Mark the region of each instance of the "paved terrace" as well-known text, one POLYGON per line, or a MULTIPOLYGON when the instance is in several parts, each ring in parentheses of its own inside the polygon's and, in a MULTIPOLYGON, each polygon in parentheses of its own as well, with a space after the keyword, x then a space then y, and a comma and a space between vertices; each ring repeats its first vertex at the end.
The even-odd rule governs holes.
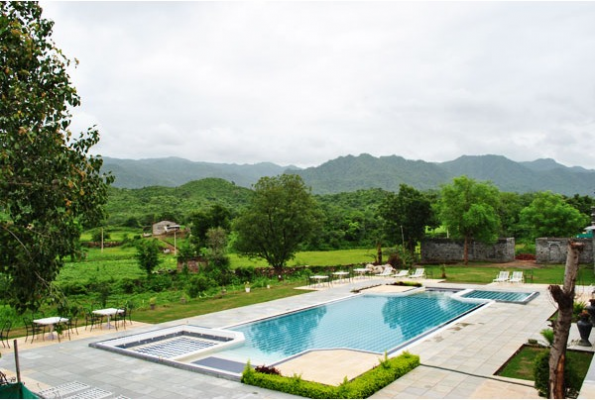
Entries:
MULTIPOLYGON (((81 330, 80 336, 73 334, 73 340, 53 341, 30 346, 19 340, 21 376, 27 387, 34 391, 71 384, 86 386, 96 392, 87 392, 89 398, 93 394, 106 397, 153 398, 295 398, 295 396, 245 385, 241 383, 166 366, 89 347, 89 343, 181 324, 190 324, 204 327, 219 328, 275 315, 352 295, 350 289, 372 285, 374 280, 363 280, 354 283, 323 289, 284 299, 162 324, 157 326, 135 323, 124 331, 93 330, 93 337, 81 330)), ((378 392, 371 398, 539 398, 531 382, 503 378, 493 375, 528 338, 541 339, 540 330, 548 326, 546 321, 554 312, 556 307, 548 294, 546 285, 515 285, 514 288, 541 292, 539 296, 526 305, 496 303, 468 316, 409 347, 411 353, 420 355, 422 365, 378 392)), ((328 355, 319 353, 319 359, 308 360, 309 371, 300 370, 301 366, 285 366, 284 373, 305 373, 321 374, 330 367, 321 363, 328 355), (316 365, 321 365, 321 371, 315 371, 316 365)), ((595 393, 595 369, 592 365, 582 390, 580 398, 593 398, 595 393)), ((10 376, 14 376, 15 367, 12 352, 3 348, 0 368, 10 376)), ((353 363, 343 362, 339 356, 333 369, 338 369, 341 377, 352 374, 353 363)), ((428 286, 464 288, 487 288, 483 285, 444 284, 429 280, 424 282, 428 286)), ((574 329, 571 333, 571 344, 579 337, 574 329)), ((494 285, 494 289, 504 289, 513 285, 494 285)), ((377 365, 377 361, 368 358, 366 362, 377 365)), ((360 355, 347 354, 347 360, 360 355)), ((317 357, 315 351, 307 357, 317 357)))

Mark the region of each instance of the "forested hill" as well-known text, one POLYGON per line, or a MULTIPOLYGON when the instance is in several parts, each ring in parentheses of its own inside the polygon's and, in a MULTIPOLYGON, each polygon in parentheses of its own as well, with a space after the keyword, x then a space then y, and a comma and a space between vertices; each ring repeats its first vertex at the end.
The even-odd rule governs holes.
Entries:
POLYGON ((135 160, 124 160, 104 158, 104 171, 112 171, 116 178, 114 186, 121 188, 139 188, 147 186, 160 186, 175 187, 191 181, 211 177, 224 179, 236 185, 249 188, 262 176, 275 176, 287 171, 301 175, 308 186, 312 187, 314 194, 328 194, 355 191, 359 189, 378 188, 397 192, 400 184, 404 183, 421 190, 438 189, 440 185, 451 182, 452 178, 464 175, 481 181, 490 180, 501 190, 522 193, 548 190, 567 195, 592 195, 595 188, 595 170, 589 170, 579 167, 566 167, 550 159, 542 159, 529 162, 515 162, 499 155, 463 156, 455 160, 441 163, 434 163, 418 160, 408 160, 398 156, 374 157, 367 154, 357 156, 346 156, 331 160, 319 166, 300 170, 295 167, 285 167, 270 163, 262 163, 251 165, 223 164, 190 161, 178 158, 135 160))
POLYGON ((281 166, 271 163, 246 164, 242 165, 234 164, 223 164, 203 162, 195 162, 175 157, 135 160, 103 157, 104 162, 102 171, 111 171, 116 178, 113 186, 120 188, 141 188, 151 186, 177 187, 191 181, 207 178, 220 178, 244 187, 251 187, 261 176, 275 176, 297 167, 281 166))

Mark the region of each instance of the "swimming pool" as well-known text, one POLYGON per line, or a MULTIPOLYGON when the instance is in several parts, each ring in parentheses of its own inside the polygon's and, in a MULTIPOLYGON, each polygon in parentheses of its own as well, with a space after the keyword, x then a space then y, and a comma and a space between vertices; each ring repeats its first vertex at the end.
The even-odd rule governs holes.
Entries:
POLYGON ((243 334, 245 338, 243 345, 228 351, 221 352, 216 356, 239 361, 250 359, 253 365, 262 364, 273 364, 309 350, 336 349, 349 349, 382 354, 386 351, 390 353, 468 313, 482 306, 486 301, 461 301, 443 293, 424 292, 403 296, 363 295, 248 324, 225 328, 243 334))
POLYGON ((382 355, 385 351, 389 354, 487 304, 486 300, 458 298, 451 293, 431 292, 420 292, 415 294, 397 295, 359 295, 258 321, 216 330, 188 325, 160 329, 148 332, 90 344, 90 346, 173 366, 237 380, 248 360, 254 365, 274 365, 308 351, 331 349, 350 349, 382 355))

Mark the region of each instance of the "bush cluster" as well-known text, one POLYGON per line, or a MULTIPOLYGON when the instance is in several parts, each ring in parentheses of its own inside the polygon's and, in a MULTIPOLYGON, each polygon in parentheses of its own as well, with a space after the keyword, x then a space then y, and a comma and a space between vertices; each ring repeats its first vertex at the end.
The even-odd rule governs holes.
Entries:
POLYGON ((243 383, 309 398, 319 398, 323 399, 336 398, 354 398, 359 399, 369 397, 374 393, 415 368, 421 363, 419 357, 406 352, 395 358, 380 360, 379 365, 356 378, 351 381, 346 380, 338 386, 332 386, 304 380, 300 376, 286 377, 278 375, 259 372, 252 368, 249 363, 243 373, 242 378, 243 383))
MULTIPOLYGON (((546 349, 536 357, 534 367, 535 387, 538 391, 540 396, 547 398, 550 398, 549 384, 549 365, 550 349, 546 349)), ((565 362, 564 375, 565 397, 568 398, 576 398, 581 387, 582 383, 575 368, 569 362, 565 362)))

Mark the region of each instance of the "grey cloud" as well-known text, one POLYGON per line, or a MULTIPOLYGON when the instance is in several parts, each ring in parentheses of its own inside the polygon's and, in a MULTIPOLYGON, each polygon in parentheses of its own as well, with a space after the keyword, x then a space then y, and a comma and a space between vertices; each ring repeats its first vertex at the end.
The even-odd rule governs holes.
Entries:
POLYGON ((72 75, 84 103, 75 113, 77 128, 97 122, 103 135, 98 150, 107 157, 140 158, 174 155, 200 161, 250 163, 265 161, 305 166, 316 165, 341 155, 367 153, 377 155, 397 154, 410 159, 446 161, 464 154, 501 154, 519 162, 549 156, 564 164, 595 168, 590 141, 594 129, 595 91, 595 2, 145 2, 42 2, 47 17, 56 21, 54 40, 69 56, 79 58, 81 65, 72 75))

